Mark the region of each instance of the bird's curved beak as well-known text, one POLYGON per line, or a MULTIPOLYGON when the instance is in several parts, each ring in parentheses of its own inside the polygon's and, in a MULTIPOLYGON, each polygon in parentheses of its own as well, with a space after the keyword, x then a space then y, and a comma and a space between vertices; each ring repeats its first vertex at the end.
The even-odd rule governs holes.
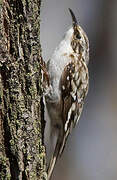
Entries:
POLYGON ((69 9, 72 19, 74 29, 78 24, 77 20, 72 10, 69 8, 69 9))

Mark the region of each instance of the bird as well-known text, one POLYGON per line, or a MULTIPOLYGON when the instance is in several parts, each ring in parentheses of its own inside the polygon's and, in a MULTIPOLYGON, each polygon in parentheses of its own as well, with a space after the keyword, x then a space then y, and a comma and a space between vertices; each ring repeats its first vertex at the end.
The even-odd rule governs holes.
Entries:
POLYGON ((47 68, 49 79, 49 89, 45 96, 45 100, 47 109, 51 124, 51 133, 57 138, 55 147, 47 169, 48 180, 51 178, 53 171, 55 165, 58 159, 62 154, 68 137, 74 127, 75 127, 79 120, 83 109, 84 102, 88 92, 89 86, 89 74, 88 70, 89 56, 89 41, 87 36, 85 32, 79 24, 72 10, 69 7, 69 11, 72 18, 72 25, 65 34, 64 37, 53 53, 50 59, 47 64, 47 68))

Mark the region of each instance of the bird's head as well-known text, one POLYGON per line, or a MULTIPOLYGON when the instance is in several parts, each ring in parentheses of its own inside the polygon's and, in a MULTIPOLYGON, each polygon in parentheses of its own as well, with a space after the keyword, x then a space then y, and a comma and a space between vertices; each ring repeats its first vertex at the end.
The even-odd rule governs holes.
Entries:
POLYGON ((86 34, 83 29, 79 26, 76 18, 72 10, 69 8, 70 13, 72 18, 72 23, 73 33, 71 39, 71 45, 74 52, 74 53, 78 53, 77 54, 82 56, 82 57, 86 63, 87 64, 88 64, 89 58, 89 43, 88 38, 86 34))

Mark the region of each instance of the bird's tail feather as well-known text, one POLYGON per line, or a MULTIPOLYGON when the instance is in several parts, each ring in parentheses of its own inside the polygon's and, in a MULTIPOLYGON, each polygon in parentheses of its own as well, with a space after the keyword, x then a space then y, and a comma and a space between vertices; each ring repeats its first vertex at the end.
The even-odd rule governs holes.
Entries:
POLYGON ((54 153, 51 158, 50 161, 47 172, 48 174, 48 180, 50 180, 50 178, 52 174, 53 170, 58 158, 61 145, 61 142, 59 141, 59 137, 58 137, 56 145, 54 152, 54 153))
POLYGON ((66 143, 67 138, 69 133, 65 134, 63 138, 61 138, 58 136, 57 142, 55 148, 54 153, 51 158, 48 168, 47 172, 48 174, 48 180, 50 180, 50 178, 52 174, 54 167, 57 161, 58 157, 61 157, 62 154, 66 143))

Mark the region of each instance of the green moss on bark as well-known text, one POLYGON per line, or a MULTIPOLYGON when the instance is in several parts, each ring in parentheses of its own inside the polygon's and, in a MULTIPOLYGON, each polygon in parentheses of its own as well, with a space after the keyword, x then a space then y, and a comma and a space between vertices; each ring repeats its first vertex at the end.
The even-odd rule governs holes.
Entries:
MULTIPOLYGON (((44 120, 42 114, 43 114, 42 109, 43 104, 41 100, 42 92, 41 80, 42 78, 40 63, 41 56, 40 37, 40 0, 35 0, 33 1, 29 0, 23 1, 25 0, 10 1, 4 0, 3 5, 1 21, 1 36, 0 43, 2 43, 0 50, 0 55, 1 59, 0 64, 0 71, 1 89, 0 93, 1 107, 1 119, 3 136, 1 145, 4 146, 4 154, 2 151, 2 159, 6 158, 8 162, 5 166, 5 160, 4 161, 0 159, 0 162, 3 168, 6 172, 9 171, 8 178, 5 174, 6 179, 8 179, 11 175, 11 179, 29 179, 34 180, 38 179, 42 180, 47 179, 46 171, 45 150, 42 140, 43 136, 42 132, 42 124, 44 120)), ((0 169, 0 178, 1 180, 4 174, 0 169)))
POLYGON ((1 180, 10 180, 11 178, 10 171, 9 170, 8 159, 4 157, 1 156, 0 159, 0 174, 1 180))

